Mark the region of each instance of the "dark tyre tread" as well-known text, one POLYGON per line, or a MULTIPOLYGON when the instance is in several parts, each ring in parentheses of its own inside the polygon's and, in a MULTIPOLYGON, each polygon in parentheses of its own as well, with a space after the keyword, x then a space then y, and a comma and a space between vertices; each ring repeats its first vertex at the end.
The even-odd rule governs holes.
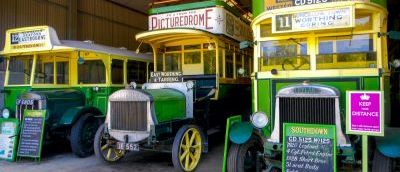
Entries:
POLYGON ((393 167, 394 163, 393 159, 389 157, 387 157, 381 153, 381 152, 376 149, 374 153, 373 163, 372 168, 372 172, 392 172, 394 171, 393 167))
POLYGON ((81 131, 84 126, 86 121, 91 118, 94 118, 93 115, 92 115, 88 113, 80 117, 76 123, 75 123, 71 129, 70 140, 70 145, 73 153, 79 157, 83 158, 91 155, 94 153, 93 146, 92 147, 92 148, 88 150, 82 146, 80 138, 81 138, 81 131))
POLYGON ((244 172, 244 166, 245 156, 247 152, 248 149, 253 146, 261 146, 261 144, 258 139, 254 136, 253 136, 245 143, 240 145, 233 143, 231 145, 229 149, 228 155, 227 168, 227 172, 244 172))

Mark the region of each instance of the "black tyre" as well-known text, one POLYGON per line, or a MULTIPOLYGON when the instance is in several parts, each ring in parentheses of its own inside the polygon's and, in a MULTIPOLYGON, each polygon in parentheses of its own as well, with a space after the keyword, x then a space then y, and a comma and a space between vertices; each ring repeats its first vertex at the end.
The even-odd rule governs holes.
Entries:
POLYGON ((116 162, 123 158, 124 154, 125 156, 125 151, 116 149, 114 143, 116 142, 110 138, 106 138, 104 132, 105 124, 102 124, 98 129, 95 136, 94 143, 94 151, 97 158, 105 162, 116 162))
POLYGON ((96 118, 91 114, 88 113, 80 117, 77 121, 73 126, 71 130, 70 138, 70 142, 71 148, 73 153, 79 157, 86 157, 92 155, 94 151, 93 146, 94 141, 94 137, 98 128, 100 124, 100 120, 96 118))
POLYGON ((394 172, 395 164, 393 159, 389 157, 387 157, 380 152, 376 149, 374 153, 372 168, 372 172, 394 172))
POLYGON ((227 171, 230 172, 252 172, 256 171, 257 167, 257 161, 258 163, 257 154, 258 152, 262 152, 263 148, 262 143, 254 136, 253 136, 245 143, 240 145, 232 143, 229 149, 228 155, 227 166, 227 171))
POLYGON ((174 139, 172 151, 172 159, 174 167, 177 171, 194 171, 197 167, 200 161, 204 143, 205 140, 203 136, 204 136, 200 128, 194 125, 185 125, 179 129, 174 139))

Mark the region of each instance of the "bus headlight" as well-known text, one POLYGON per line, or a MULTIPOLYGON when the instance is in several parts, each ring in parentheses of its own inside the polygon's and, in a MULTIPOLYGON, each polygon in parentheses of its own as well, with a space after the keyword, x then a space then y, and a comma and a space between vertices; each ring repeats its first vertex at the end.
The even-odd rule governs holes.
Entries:
POLYGON ((251 118, 251 122, 255 127, 260 129, 265 127, 268 124, 269 120, 267 116, 264 112, 254 112, 256 113, 252 114, 251 118))
POLYGON ((2 110, 2 117, 5 118, 9 118, 10 114, 10 111, 9 110, 5 108, 5 109, 2 110))

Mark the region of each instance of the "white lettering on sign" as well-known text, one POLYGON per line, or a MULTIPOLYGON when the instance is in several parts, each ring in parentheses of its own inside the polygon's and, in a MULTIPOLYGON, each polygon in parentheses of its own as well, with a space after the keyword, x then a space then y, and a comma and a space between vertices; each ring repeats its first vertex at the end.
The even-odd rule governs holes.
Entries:
POLYGON ((274 19, 274 32, 285 32, 304 31, 325 29, 342 28, 353 27, 353 22, 352 17, 353 11, 351 7, 346 7, 344 8, 335 9, 327 10, 320 10, 316 11, 295 13, 291 14, 277 15, 274 19))
POLYGON ((162 14, 154 15, 149 16, 149 30, 173 29, 176 28, 189 28, 202 30, 210 32, 216 34, 223 34, 228 36, 239 41, 252 40, 252 32, 250 26, 223 8, 217 7, 210 8, 200 9, 184 11, 162 14))

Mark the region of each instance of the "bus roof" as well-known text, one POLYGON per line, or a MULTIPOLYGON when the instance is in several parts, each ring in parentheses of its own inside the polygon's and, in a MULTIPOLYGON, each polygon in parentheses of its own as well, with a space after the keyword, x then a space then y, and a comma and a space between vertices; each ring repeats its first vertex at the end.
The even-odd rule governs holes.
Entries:
POLYGON ((48 26, 35 26, 31 27, 26 27, 6 30, 6 39, 4 49, 0 54, 4 55, 8 55, 25 53, 49 51, 70 51, 83 50, 96 52, 100 53, 109 54, 120 56, 130 57, 144 60, 148 61, 152 61, 152 54, 136 53, 125 48, 119 48, 97 44, 96 44, 91 41, 62 40, 59 40, 56 31, 52 27, 48 26))

